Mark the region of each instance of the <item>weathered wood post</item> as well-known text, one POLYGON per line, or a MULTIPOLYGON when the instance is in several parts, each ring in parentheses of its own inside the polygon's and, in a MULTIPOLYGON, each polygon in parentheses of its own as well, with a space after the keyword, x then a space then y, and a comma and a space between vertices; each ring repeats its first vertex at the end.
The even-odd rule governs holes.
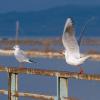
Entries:
POLYGON ((68 97, 68 78, 65 78, 57 77, 57 95, 56 99, 59 100, 63 100, 64 97, 68 97))
POLYGON ((57 77, 57 95, 56 100, 60 100, 60 77, 57 77))
POLYGON ((60 98, 67 97, 68 97, 68 78, 60 78, 60 98))
POLYGON ((18 74, 14 73, 9 73, 9 76, 8 79, 9 77, 8 82, 8 100, 18 100, 18 97, 14 96, 14 95, 18 90, 18 74))

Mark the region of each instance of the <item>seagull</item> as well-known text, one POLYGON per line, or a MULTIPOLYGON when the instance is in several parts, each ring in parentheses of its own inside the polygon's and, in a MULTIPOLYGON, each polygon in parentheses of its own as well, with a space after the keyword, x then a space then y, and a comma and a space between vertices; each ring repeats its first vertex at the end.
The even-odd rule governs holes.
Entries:
POLYGON ((16 45, 13 47, 14 51, 14 55, 17 61, 21 63, 20 69, 21 68, 23 68, 22 64, 26 62, 26 63, 30 63, 35 62, 33 60, 28 57, 26 57, 28 56, 24 54, 26 53, 22 50, 21 50, 19 45, 16 45))
POLYGON ((82 74, 84 72, 82 67, 79 66, 86 61, 88 59, 89 59, 90 56, 88 55, 84 55, 82 58, 81 56, 79 48, 79 45, 77 40, 75 36, 75 31, 73 23, 71 18, 68 18, 65 24, 63 33, 62 38, 62 42, 65 49, 64 52, 66 63, 73 66, 78 66, 80 68, 80 72, 78 73, 82 74))

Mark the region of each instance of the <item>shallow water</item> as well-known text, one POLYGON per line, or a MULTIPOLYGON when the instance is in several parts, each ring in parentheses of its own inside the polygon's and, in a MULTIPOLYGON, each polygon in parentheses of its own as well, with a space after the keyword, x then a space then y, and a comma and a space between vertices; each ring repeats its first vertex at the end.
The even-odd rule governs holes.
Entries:
MULTIPOLYGON (((19 75, 19 91, 24 92, 30 92, 44 94, 52 95, 56 95, 56 79, 57 78, 53 77, 54 78, 41 76, 33 75, 29 75, 21 74, 23 75, 19 75)), ((70 79, 69 82, 69 96, 78 98, 80 100, 97 100, 100 96, 99 91, 100 93, 100 82, 98 81, 90 81, 80 80, 70 79)), ((57 59, 39 58, 35 58, 33 59, 39 63, 35 64, 25 64, 25 66, 30 68, 45 69, 53 70, 68 71, 78 71, 80 70, 76 67, 71 66, 67 65, 64 59, 57 59)), ((85 62, 85 63, 81 65, 84 69, 85 73, 98 74, 100 74, 100 62, 92 61, 89 60, 85 62)), ((19 65, 19 64, 13 56, 8 57, 4 56, 0 56, 0 65, 7 66, 13 66, 18 67, 19 65)), ((0 73, 0 89, 6 89, 8 88, 7 81, 7 77, 8 77, 6 73, 0 73)), ((96 50, 94 49, 100 50, 100 46, 82 46, 81 49, 82 52, 85 52, 90 49, 96 50)), ((19 100, 34 100, 32 99, 21 97, 20 96, 19 100)), ((0 95, 0 96, 2 99, 3 100, 7 100, 7 96, 0 95)))

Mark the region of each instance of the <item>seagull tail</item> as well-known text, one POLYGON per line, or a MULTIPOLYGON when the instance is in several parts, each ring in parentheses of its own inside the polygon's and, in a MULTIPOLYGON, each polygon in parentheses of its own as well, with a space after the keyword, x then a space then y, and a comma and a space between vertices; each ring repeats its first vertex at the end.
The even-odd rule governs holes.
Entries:
POLYGON ((29 62, 32 63, 37 63, 37 62, 31 59, 29 59, 29 62))

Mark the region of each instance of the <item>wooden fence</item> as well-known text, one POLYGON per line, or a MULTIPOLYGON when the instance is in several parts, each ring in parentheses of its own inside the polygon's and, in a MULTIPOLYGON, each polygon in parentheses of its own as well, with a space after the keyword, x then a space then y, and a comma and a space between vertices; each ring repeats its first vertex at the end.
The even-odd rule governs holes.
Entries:
MULTIPOLYGON (((19 96, 26 97, 30 97, 35 99, 44 100, 73 100, 68 97, 68 79, 71 78, 83 80, 91 80, 100 81, 100 75, 90 74, 92 75, 85 74, 81 74, 74 72, 59 71, 49 70, 34 69, 30 68, 23 68, 23 69, 12 67, 0 66, 0 72, 8 73, 8 90, 0 90, 0 94, 7 95, 8 95, 8 100, 18 100, 19 96), (18 91, 18 80, 19 74, 25 74, 40 75, 54 77, 56 77, 57 81, 56 82, 57 90, 57 94, 56 96, 52 96, 40 94, 30 93, 22 92, 18 91)), ((31 50, 33 51, 26 51, 25 53, 32 57, 40 57, 57 58, 64 58, 63 52, 61 51, 62 52, 42 51, 37 51, 31 50)), ((50 40, 52 41, 47 40, 40 42, 42 41, 20 41, 19 39, 18 43, 21 44, 21 43, 24 44, 24 43, 29 45, 31 42, 32 46, 34 43, 42 44, 48 47, 48 45, 54 44, 61 43, 61 40, 57 39, 55 40, 50 40)), ((100 61, 100 53, 92 52, 85 53, 89 55, 90 55, 90 60, 93 60, 100 61)), ((1 48, 0 53, 0 55, 6 56, 10 56, 13 55, 13 50, 2 50, 1 48)), ((15 42, 12 40, 2 40, 1 39, 0 44, 4 44, 6 45, 10 44, 14 45, 15 42)), ((94 40, 90 40, 85 44, 100 44, 100 41, 95 40, 95 43, 94 40)), ((83 56, 86 54, 81 54, 81 56, 83 56)))
POLYGON ((88 74, 90 75, 86 74, 81 74, 74 72, 61 71, 47 70, 36 69, 28 68, 23 68, 7 67, 1 66, 0 68, 0 72, 8 73, 8 90, 0 90, 0 94, 7 95, 8 95, 8 100, 18 100, 19 95, 20 96, 29 97, 36 99, 43 100, 72 100, 68 98, 68 79, 71 78, 83 80, 93 80, 100 81, 100 75, 90 74, 92 75, 88 74), (40 75, 52 77, 56 77, 57 81, 57 95, 55 96, 51 96, 39 94, 29 93, 23 92, 19 92, 18 89, 18 75, 21 74, 25 74, 40 75))

